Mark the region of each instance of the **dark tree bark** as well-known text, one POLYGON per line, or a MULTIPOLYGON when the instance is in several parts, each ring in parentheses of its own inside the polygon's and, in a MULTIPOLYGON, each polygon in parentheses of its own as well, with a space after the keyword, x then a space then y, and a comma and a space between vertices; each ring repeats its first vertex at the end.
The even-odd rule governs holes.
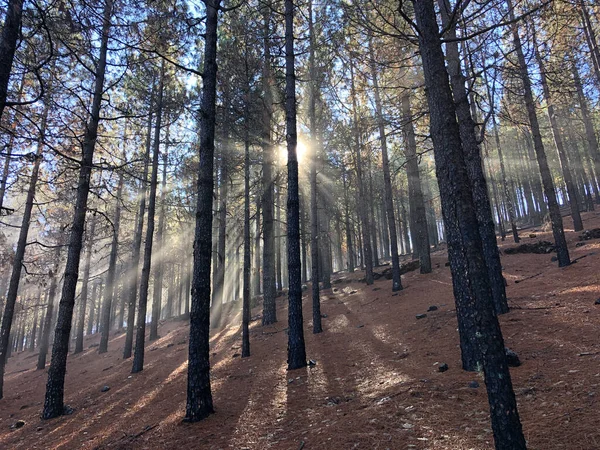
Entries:
MULTIPOLYGON (((524 54, 518 29, 518 24, 515 22, 512 26, 513 41, 518 59, 519 73, 523 86, 525 104, 529 120, 534 146, 535 153, 540 171, 543 186, 548 206, 557 253, 559 267, 567 266, 571 263, 568 249, 564 233, 562 218, 556 196, 555 187, 547 160, 536 112, 528 69, 524 54)), ((511 0, 508 0, 509 12, 510 20, 514 20, 514 11, 511 0)))
POLYGON ((352 220, 350 212, 348 190, 349 189, 347 180, 348 176, 348 172, 344 169, 342 173, 342 177, 344 194, 344 208, 345 230, 346 237, 347 257, 347 269, 349 273, 353 273, 355 268, 355 258, 352 234, 353 236, 353 230, 351 224, 351 220, 352 220))
POLYGON ((462 333, 467 332, 476 340, 477 354, 481 358, 488 395, 493 430, 497 450, 514 450, 526 448, 505 353, 503 340, 497 317, 494 312, 487 268, 484 259, 484 251, 464 153, 453 99, 445 64, 433 0, 420 0, 413 3, 418 27, 419 48, 423 65, 430 116, 431 135, 434 146, 436 169, 442 204, 459 324, 462 333), (469 302, 464 302, 464 295, 458 295, 457 288, 469 291, 469 302), (468 315, 471 327, 466 329, 460 325, 468 315))
POLYGON ((273 109, 270 40, 271 26, 271 3, 264 6, 263 19, 263 65, 262 69, 263 111, 262 123, 263 171, 262 183, 263 191, 261 208, 263 216, 263 310, 262 325, 268 325, 277 322, 275 299, 276 293, 274 215, 273 209, 274 199, 274 180, 273 169, 274 149, 271 138, 273 119, 273 109))
MULTIPOLYGON (((34 163, 32 168, 19 235, 13 261, 11 274, 8 291, 2 317, 2 322, 0 332, 0 399, 3 398, 3 388, 5 368, 9 343, 9 340, 18 293, 30 224, 32 211, 34 206, 37 183, 39 175, 40 164, 43 158, 43 153, 46 130, 47 119, 51 100, 47 98, 42 116, 34 163)), ((0 45, 0 62, 1 58, 2 45, 0 45)), ((0 85, 0 96, 1 94, 1 83, 0 85)))
POLYGON ((409 94, 405 93, 401 98, 403 119, 403 133, 405 142, 404 149, 406 160, 406 166, 409 201, 409 207, 411 226, 411 234, 414 245, 413 252, 418 255, 420 263, 420 272, 423 274, 432 272, 430 252, 430 246, 426 210, 424 202, 418 163, 419 159, 416 152, 417 148, 409 94))
POLYGON ((144 256, 140 282, 140 290, 138 308, 138 314, 134 352, 134 359, 132 369, 132 373, 137 373, 143 370, 144 362, 147 306, 151 268, 155 223, 156 201, 156 197, 158 181, 158 171, 160 147, 160 137, 162 118, 162 112, 164 88, 164 60, 162 62, 159 82, 157 103, 156 120, 154 135, 152 162, 152 172, 150 184, 148 207, 148 219, 145 244, 144 247, 144 256))
MULTIPOLYGON (((498 314, 506 313, 509 309, 506 297, 505 282, 503 275, 491 207, 488 194, 487 182, 485 178, 479 145, 476 134, 476 125, 472 115, 466 88, 466 80, 462 71, 458 41, 446 42, 446 56, 453 96, 455 102, 461 140, 469 177, 472 187, 472 192, 485 258, 485 263, 487 267, 492 291, 494 307, 498 314)), ((443 28, 447 28, 446 35, 451 39, 456 38, 456 27, 451 20, 451 8, 449 0, 439 0, 443 28)))
POLYGON ((96 217, 94 216, 91 221, 89 230, 88 231, 85 262, 83 276, 82 285, 80 295, 79 315, 77 324, 76 337, 76 341, 74 355, 83 352, 83 341, 84 329, 85 315, 88 292, 90 273, 90 269, 92 252, 95 235, 96 217))
MULTIPOLYGON (((245 67, 246 83, 244 109, 244 237, 243 271, 242 306, 242 347, 241 358, 250 357, 249 322, 250 324, 251 262, 250 217, 250 114, 249 107, 251 84, 251 77, 249 70, 248 57, 245 60, 245 67)), ((245 46, 246 54, 248 54, 248 39, 245 39, 245 46)))
POLYGON ((201 420, 214 413, 210 379, 209 343, 210 323, 211 275, 212 219, 212 200, 214 192, 214 181, 213 177, 216 103, 217 57, 217 35, 219 0, 205 0, 206 12, 203 82, 200 117, 200 157, 198 173, 198 186, 195 233, 194 238, 194 262, 192 286, 192 302, 190 314, 190 329, 187 398, 185 421, 192 422, 201 420))
POLYGON ((38 289, 38 294, 36 302, 37 303, 33 306, 34 310, 34 315, 30 334, 30 338, 28 343, 31 353, 35 348, 36 341, 37 335, 37 327, 38 323, 39 307, 41 300, 41 290, 38 289))
POLYGON ((308 7, 309 45, 309 68, 310 84, 308 112, 309 120, 309 127, 311 140, 310 145, 310 208, 311 238, 310 242, 311 262, 312 300, 313 324, 313 333, 317 334, 322 332, 320 304, 319 271, 319 224, 318 203, 317 180, 318 139, 316 131, 317 127, 316 122, 316 106, 318 86, 317 85, 315 61, 315 42, 313 16, 312 0, 309 0, 308 7))
POLYGON ((294 40, 294 7, 293 0, 285 0, 285 72, 286 76, 285 93, 286 137, 288 159, 287 163, 288 175, 287 221, 287 245, 289 286, 288 297, 289 304, 288 311, 288 371, 307 366, 303 326, 301 274, 301 261, 299 235, 299 197, 298 174, 296 116, 296 86, 294 40))
POLYGON ((86 127, 82 149, 82 155, 73 220, 69 241, 64 280, 59 308, 50 368, 49 368, 44 407, 42 415, 43 420, 61 416, 64 412, 64 386, 68 349, 76 291, 85 219, 93 161, 93 156, 96 144, 104 86, 106 68, 107 52, 113 5, 113 0, 107 0, 104 6, 99 57, 95 74, 95 84, 92 107, 89 121, 86 127))
POLYGON ((111 248, 105 288, 102 309, 102 315, 100 325, 101 336, 98 349, 98 354, 106 353, 108 349, 109 334, 113 321, 111 320, 113 305, 113 299, 117 294, 116 283, 117 258, 118 254, 121 210, 123 187, 123 173, 120 171, 115 203, 111 248))
POLYGON ((24 0, 9 0, 6 10, 5 18, 0 39, 0 118, 2 117, 3 111, 6 105, 6 101, 8 93, 8 86, 15 53, 20 33, 24 0))

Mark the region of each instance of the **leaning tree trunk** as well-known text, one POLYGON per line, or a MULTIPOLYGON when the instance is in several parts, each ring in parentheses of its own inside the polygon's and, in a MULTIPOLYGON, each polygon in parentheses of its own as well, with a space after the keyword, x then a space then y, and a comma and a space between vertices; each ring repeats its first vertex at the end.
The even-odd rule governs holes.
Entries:
POLYGON ((102 315, 100 324, 101 332, 101 336, 98 349, 98 353, 102 354, 108 352, 108 347, 109 335, 111 327, 111 312, 113 305, 113 297, 116 292, 115 286, 116 284, 115 279, 118 251, 121 210, 123 187, 123 173, 120 172, 115 203, 115 207, 113 223, 113 232, 106 285, 104 292, 104 299, 102 307, 102 315))
POLYGON ((83 276, 82 285, 80 293, 79 314, 76 333, 76 341, 74 355, 83 352, 83 345, 84 327, 86 306, 88 293, 91 260, 94 238, 95 240, 96 217, 94 216, 91 221, 90 227, 88 231, 86 250, 86 255, 83 276))
POLYGON ((131 357, 132 353, 134 329, 135 317, 135 305, 137 297, 137 288, 140 254, 143 231, 144 216, 146 207, 146 198, 149 161, 151 142, 153 115, 154 82, 153 81, 149 104, 149 111, 146 135, 143 176, 137 191, 140 198, 136 227, 135 233, 132 246, 132 256, 130 266, 130 274, 127 313, 127 328, 124 346, 123 355, 124 360, 131 357))
POLYGON ((8 93, 8 86, 14 58, 15 53, 20 34, 24 0, 9 0, 6 10, 5 20, 0 38, 0 118, 2 117, 3 111, 6 105, 6 101, 8 93))
POLYGON ((44 407, 42 415, 43 419, 48 419, 60 416, 65 413, 64 398, 64 384, 70 333, 71 329, 82 246, 82 242, 93 161, 93 157, 96 144, 104 86, 109 35, 111 23, 113 0, 107 0, 104 7, 99 58, 96 68, 93 100, 89 122, 86 127, 82 148, 83 152, 80 168, 76 200, 67 256, 63 286, 59 308, 50 368, 49 368, 44 407))
POLYGON ((301 261, 299 235, 299 199, 296 116, 296 86, 294 40, 294 7, 293 0, 285 0, 285 73, 286 77, 285 92, 286 136, 288 159, 287 163, 288 175, 287 222, 287 244, 289 289, 288 294, 288 371, 307 366, 303 327, 301 272, 301 261))
POLYGON ((419 256, 420 266, 420 272, 424 274, 432 271, 431 263, 429 238, 427 218, 418 164, 419 160, 416 152, 417 148, 409 93, 406 93, 401 97, 403 121, 403 130, 405 142, 405 150, 407 178, 411 227, 411 234, 415 247, 412 251, 419 256))
POLYGON ((445 64, 433 0, 422 0, 414 3, 415 17, 419 28, 418 41, 423 67, 430 114, 430 126, 447 238, 448 250, 458 314, 459 326, 467 317, 470 328, 460 330, 466 332, 476 341, 476 351, 482 362, 487 390, 496 449, 508 450, 527 449, 518 413, 505 353, 503 339, 491 299, 492 295, 474 200, 471 192, 472 188, 461 140, 460 130, 456 117, 456 112, 445 64), (463 295, 457 295, 459 289, 465 289, 470 293, 468 305, 463 295))
POLYGON ((39 175, 40 164, 43 158, 43 153, 46 130, 47 119, 51 100, 47 97, 42 117, 40 127, 40 134, 38 140, 34 163, 32 169, 30 179, 17 246, 13 260, 12 269, 8 291, 2 317, 2 322, 0 332, 0 399, 3 398, 3 388, 5 368, 9 344, 9 340, 18 293, 30 224, 32 211, 34 206, 37 183, 39 175))
MULTIPOLYGON (((559 267, 563 267, 571 264, 567 244, 564 233, 562 218, 556 196, 555 188, 542 140, 538 119, 536 114, 534 101, 528 69, 522 46, 516 21, 512 26, 513 41, 518 59, 519 74, 523 85, 525 103, 534 144, 534 148, 541 175, 544 191, 547 201, 557 253, 559 267)), ((512 4, 512 0, 508 0, 509 12, 510 20, 515 21, 514 11, 512 4)))
POLYGON ((137 373, 143 370, 144 363, 146 322, 147 306, 152 257, 153 243, 155 223, 156 199, 156 194, 158 182, 158 171, 160 140, 164 86, 164 60, 163 60, 160 77, 158 92, 156 119, 153 147, 152 166, 152 172, 150 186, 148 209, 148 220, 144 250, 144 255, 142 271, 140 281, 140 291, 138 309, 138 317, 136 329, 136 337, 134 351, 134 359, 132 369, 132 373, 137 373))
POLYGON ((374 52, 373 48, 371 35, 369 33, 369 48, 370 66, 373 83, 376 117, 382 156, 382 163, 384 183, 384 192, 385 214, 387 218, 387 225, 389 232, 389 238, 391 249, 392 271, 392 292, 401 290, 402 288, 398 250, 398 242, 396 230, 396 220, 394 211, 391 179, 387 143, 387 137, 385 131, 385 124, 381 99, 374 52))
MULTIPOLYGON (((453 96, 455 102, 461 140, 469 177, 472 187, 472 192, 482 243, 492 291, 494 307, 498 314, 506 313, 509 309, 506 297, 505 282, 503 275, 492 213, 479 145, 475 132, 476 128, 472 115, 466 88, 466 80, 462 72, 458 42, 454 40, 446 43, 446 56, 453 96)), ((450 16, 451 10, 449 0, 439 0, 443 28, 447 29, 446 35, 451 39, 456 39, 456 27, 450 16)))
POLYGON ((567 155, 565 150, 555 109, 551 96, 548 84, 546 69, 538 49, 536 35, 534 30, 533 39, 534 55, 539 68, 543 94, 546 103, 548 115, 555 144, 559 158, 563 176, 567 191, 569 204, 571 209, 571 215, 574 226, 574 231, 579 231, 583 230, 583 224, 580 212, 579 202, 577 189, 575 184, 567 155))
POLYGON ((190 314, 190 328, 187 397, 185 421, 192 422, 201 420, 214 413, 210 379, 209 343, 210 323, 212 228, 212 200, 214 192, 214 181, 213 172, 214 164, 217 62, 217 35, 219 0, 205 0, 206 14, 203 82, 200 121, 200 157, 198 173, 198 186, 195 233, 194 238, 194 262, 192 288, 192 302, 190 314))

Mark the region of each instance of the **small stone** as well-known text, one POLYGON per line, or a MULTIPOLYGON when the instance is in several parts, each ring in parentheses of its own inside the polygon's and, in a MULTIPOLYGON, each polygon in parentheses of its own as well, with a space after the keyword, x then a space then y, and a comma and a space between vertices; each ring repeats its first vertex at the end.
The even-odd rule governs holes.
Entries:
POLYGON ((432 305, 426 310, 429 312, 438 310, 438 307, 436 305, 432 305))
POLYGON ((422 319, 427 317, 427 314, 418 314, 414 317, 416 317, 416 319, 422 319))
POLYGON ((469 388, 479 388, 480 386, 478 382, 476 381, 471 381, 469 384, 469 388))
POLYGON ((450 262, 448 260, 445 264, 445 267, 449 267, 450 266, 450 262))
POLYGON ((533 239, 536 238, 536 234, 531 233, 530 235, 529 233, 529 237, 533 239))
POLYGON ((507 359, 508 366, 511 367, 519 367, 521 364, 520 360, 516 352, 515 352, 507 347, 505 347, 505 351, 507 359))
POLYGON ((308 290, 308 286, 305 284, 303 284, 302 287, 302 291, 304 291, 308 290))
POLYGON ((362 328, 365 326, 362 324, 360 325, 358 325, 357 328, 362 328))
POLYGON ((582 247, 583 246, 587 244, 583 242, 579 242, 575 244, 576 248, 582 247))
POLYGON ((558 259, 557 256, 552 256, 551 258, 551 262, 555 262, 559 260, 558 259))
POLYGON ((106 385, 102 387, 100 391, 103 392, 108 392, 110 389, 110 387, 106 385))
POLYGON ((308 365, 309 367, 313 367, 317 365, 317 362, 316 361, 311 359, 311 360, 308 361, 308 365))
POLYGON ((595 300, 594 304, 596 305, 600 305, 600 298, 599 298, 595 300))
POLYGON ((63 415, 72 415, 75 411, 75 409, 68 405, 65 405, 63 409, 63 415))
POLYGON ((235 358, 240 356, 240 354, 238 353, 234 353, 236 354, 233 354, 232 358, 235 358))
POLYGON ((38 432, 43 431, 43 427, 37 427, 36 430, 38 432))
POLYGON ((321 314, 321 318, 328 318, 328 315, 326 314, 321 314))
POLYGON ((438 366, 438 371, 444 373, 442 372, 446 372, 449 368, 447 363, 443 363, 438 366))
POLYGON ((17 429, 21 428, 25 425, 25 421, 21 420, 19 420, 15 422, 15 424, 10 428, 17 429))

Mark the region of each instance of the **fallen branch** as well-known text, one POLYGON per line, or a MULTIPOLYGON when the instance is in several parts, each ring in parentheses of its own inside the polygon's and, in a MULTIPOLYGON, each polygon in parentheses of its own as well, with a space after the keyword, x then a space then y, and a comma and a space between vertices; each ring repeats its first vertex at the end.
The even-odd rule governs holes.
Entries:
POLYGON ((515 280, 516 285, 517 284, 523 281, 534 278, 542 274, 541 272, 534 275, 529 276, 519 280, 515 280))

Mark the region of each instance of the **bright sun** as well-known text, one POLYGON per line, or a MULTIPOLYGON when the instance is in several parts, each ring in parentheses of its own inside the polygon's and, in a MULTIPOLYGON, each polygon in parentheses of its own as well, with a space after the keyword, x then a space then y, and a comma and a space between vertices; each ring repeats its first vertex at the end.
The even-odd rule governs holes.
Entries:
MULTIPOLYGON (((299 163, 303 163, 308 155, 308 147, 306 143, 303 139, 299 138, 297 144, 296 152, 299 163)), ((287 163, 287 148, 284 144, 279 147, 279 158, 282 164, 287 163)))

